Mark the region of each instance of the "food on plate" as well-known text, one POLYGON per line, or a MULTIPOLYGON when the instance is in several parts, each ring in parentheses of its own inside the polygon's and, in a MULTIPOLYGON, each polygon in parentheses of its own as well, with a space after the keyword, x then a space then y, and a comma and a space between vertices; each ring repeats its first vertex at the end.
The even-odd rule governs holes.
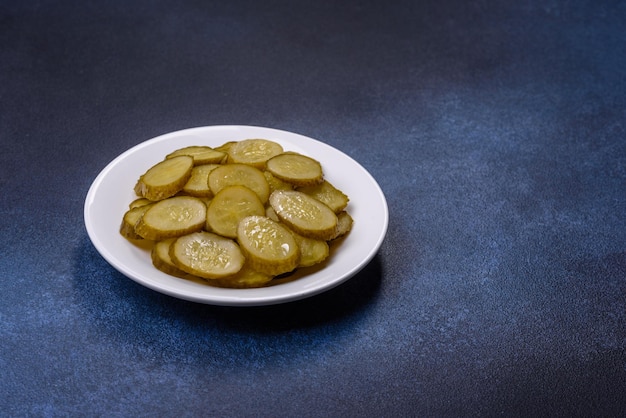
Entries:
POLYGON ((211 197, 213 194, 208 184, 207 179, 210 172, 221 165, 218 164, 208 163, 206 164, 197 165, 193 167, 190 178, 183 187, 182 191, 189 195, 199 197, 211 197))
POLYGON ((348 204, 349 200, 348 196, 336 188, 330 183, 328 181, 324 181, 318 184, 306 187, 299 188, 300 191, 313 197, 330 207, 335 213, 338 213, 345 209, 348 204))
POLYGON ((323 174, 321 164, 317 161, 309 157, 295 153, 288 152, 277 155, 268 160, 266 164, 267 171, 276 177, 295 186, 311 186, 323 182, 323 174))
POLYGON ((166 160, 177 156, 184 155, 189 156, 193 158, 194 165, 200 165, 216 163, 217 164, 222 163, 227 156, 226 153, 212 148, 208 146, 190 146, 178 149, 167 155, 166 160))
POLYGON ((305 237, 296 233, 292 233, 300 251, 299 267, 307 267, 315 265, 322 262, 329 256, 330 248, 327 241, 305 237))
POLYGON ((250 216, 241 220, 237 229, 237 239, 250 265, 254 270, 271 275, 278 275, 292 271, 298 266, 300 255, 299 248, 293 235, 285 226, 264 216, 250 216))
POLYGON ((260 169, 264 169, 267 161, 271 158, 282 153, 283 153, 283 147, 276 142, 264 139, 246 139, 242 141, 232 142, 227 146, 228 162, 233 163, 240 163, 250 165, 260 169))
POLYGON ((350 214, 345 210, 337 214, 338 223, 337 224, 336 235, 334 239, 338 238, 348 233, 351 229, 354 221, 350 214))
POLYGON ((226 237, 233 238, 237 238, 237 228, 241 220, 247 216, 258 215, 265 215, 265 208, 258 195, 246 186, 238 185, 222 188, 209 203, 206 220, 207 229, 226 237))
POLYGON ((134 190, 139 197, 147 198, 152 201, 158 201, 174 195, 180 191, 190 178, 194 164, 192 156, 181 155, 167 159, 158 163, 149 169, 140 177, 135 186, 134 190))
POLYGON ((150 255, 153 266, 163 272, 176 277, 202 281, 213 286, 236 288, 250 288, 266 286, 282 281, 294 271, 322 265, 342 243, 337 239, 349 233, 354 221, 348 212, 349 197, 329 182, 324 176, 321 163, 311 157, 285 150, 279 143, 266 139, 248 139, 240 141, 230 141, 214 148, 202 145, 182 147, 171 152, 140 176, 134 188, 136 196, 122 217, 120 234, 130 241, 140 241, 152 246, 150 255))
POLYGON ((143 206, 148 204, 153 203, 153 202, 148 199, 144 198, 137 198, 130 203, 129 206, 130 209, 137 207, 143 206))
POLYGON ((336 214, 326 205, 320 201, 302 192, 295 190, 280 190, 272 193, 270 200, 270 204, 279 219, 286 224, 297 233, 309 238, 328 240, 336 236, 336 232, 338 220, 336 214))
POLYGON ((219 279, 235 274, 240 271, 244 264, 245 259, 238 245, 231 239, 220 236, 216 234, 204 231, 199 231, 179 237, 170 244, 169 255, 174 265, 189 274, 208 279, 219 279))
POLYGON ((264 205, 267 201, 270 193, 269 185, 261 170, 249 165, 237 163, 231 164, 224 164, 209 173, 208 183, 211 190, 215 195, 224 188, 228 186, 239 185, 246 186, 257 194, 264 205))
POLYGON ((204 226, 206 221, 206 205, 200 199, 190 196, 177 196, 167 199, 165 199, 148 206, 147 210, 143 214, 139 219, 135 225, 135 232, 142 238, 155 241, 178 236, 201 230, 204 226))
POLYGON ((178 238, 170 238, 155 242, 151 250, 151 257, 153 265, 158 269, 170 275, 182 278, 187 274, 174 264, 169 254, 171 244, 178 238))
POLYGON ((130 239, 144 239, 135 231, 135 227, 147 209, 151 206, 152 203, 141 206, 131 206, 129 210, 123 215, 122 223, 120 228, 120 232, 125 238, 130 239))

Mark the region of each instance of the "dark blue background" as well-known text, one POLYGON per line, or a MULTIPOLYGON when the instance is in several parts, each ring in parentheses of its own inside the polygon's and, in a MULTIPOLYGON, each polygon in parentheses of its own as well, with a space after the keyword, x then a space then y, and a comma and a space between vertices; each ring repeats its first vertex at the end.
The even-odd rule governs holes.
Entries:
POLYGON ((0 7, 0 416, 501 416, 555 415, 618 416, 626 411, 626 1, 284 1, 4 1, 0 7), (82 222, 83 201, 93 179, 112 158, 140 142, 174 130, 217 124, 259 125, 288 130, 319 139, 349 154, 373 174, 386 194, 390 212, 389 232, 378 256, 356 277, 328 293, 287 305, 246 309, 205 306, 174 299, 139 286, 110 267, 91 245, 82 222))

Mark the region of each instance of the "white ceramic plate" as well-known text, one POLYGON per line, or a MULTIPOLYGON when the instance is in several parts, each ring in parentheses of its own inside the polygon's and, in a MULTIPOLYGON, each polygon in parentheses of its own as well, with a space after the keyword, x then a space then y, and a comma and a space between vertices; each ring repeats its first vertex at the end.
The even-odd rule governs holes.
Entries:
POLYGON ((326 144, 302 135, 274 129, 248 126, 209 126, 189 129, 166 134, 141 143, 123 153, 106 166, 93 182, 86 197, 84 215, 87 232, 94 246, 107 262, 126 276, 147 287, 165 294, 190 301, 218 305, 245 306, 277 304, 309 297, 332 288, 352 277, 368 264, 380 248, 388 228, 388 209, 384 194, 375 180, 361 165, 342 152, 326 144), (255 289, 228 289, 215 287, 167 275, 153 267, 148 249, 139 247, 123 238, 119 232, 122 216, 135 196, 133 190, 136 180, 149 168, 175 149, 190 145, 218 146, 228 141, 242 140, 248 138, 262 138, 274 140, 282 145, 285 150, 299 152, 321 161, 326 179, 349 196, 350 202, 347 209, 354 220, 353 230, 332 253, 330 259, 320 268, 307 272, 296 279, 272 286, 255 289))

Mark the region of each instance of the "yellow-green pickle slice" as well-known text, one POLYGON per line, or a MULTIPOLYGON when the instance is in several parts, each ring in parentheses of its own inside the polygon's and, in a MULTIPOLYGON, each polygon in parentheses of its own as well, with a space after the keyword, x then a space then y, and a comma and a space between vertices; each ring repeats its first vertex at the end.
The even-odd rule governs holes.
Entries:
POLYGON ((187 182, 191 176, 194 163, 193 158, 189 156, 181 155, 159 162, 146 171, 139 179, 136 184, 134 190, 137 195, 153 201, 161 200, 172 196, 179 192, 187 182))
POLYGON ((175 266, 190 274, 207 279, 220 279, 238 273, 244 265, 245 259, 239 247, 235 241, 206 231, 200 231, 179 237, 171 244, 169 252, 170 257, 175 266))
POLYGON ((206 219, 206 206, 203 201, 197 198, 189 196, 178 196, 165 199, 150 205, 138 222, 135 227, 135 232, 142 237, 149 240, 157 241, 173 237, 177 237, 189 233, 201 230, 204 227, 206 219))
POLYGON ((318 200, 304 193, 293 190, 277 190, 271 194, 269 201, 271 206, 274 210, 280 220, 286 224, 297 233, 303 236, 314 239, 329 240, 336 236, 337 224, 338 220, 336 215, 329 207, 318 200))
POLYGON ((300 254, 297 244, 291 232, 284 226, 264 216, 250 216, 243 219, 238 225, 237 238, 250 266, 254 270, 274 276, 292 271, 298 266, 300 254))

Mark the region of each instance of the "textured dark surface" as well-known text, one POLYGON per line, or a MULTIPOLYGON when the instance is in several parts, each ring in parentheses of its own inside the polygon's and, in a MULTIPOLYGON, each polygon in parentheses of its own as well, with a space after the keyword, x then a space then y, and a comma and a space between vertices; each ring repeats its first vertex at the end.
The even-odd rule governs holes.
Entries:
POLYGON ((626 408, 626 3, 614 1, 241 1, 2 1, 0 9, 0 304, 0 416, 404 416, 547 415, 624 416, 626 408), (373 174, 386 194, 390 212, 389 232, 379 254, 362 273, 330 292, 288 305, 246 309, 205 306, 174 299, 139 286, 110 267, 91 245, 82 222, 83 201, 91 182, 110 160, 137 143, 174 130, 216 124, 242 124, 275 127, 317 138, 351 155, 373 174))

